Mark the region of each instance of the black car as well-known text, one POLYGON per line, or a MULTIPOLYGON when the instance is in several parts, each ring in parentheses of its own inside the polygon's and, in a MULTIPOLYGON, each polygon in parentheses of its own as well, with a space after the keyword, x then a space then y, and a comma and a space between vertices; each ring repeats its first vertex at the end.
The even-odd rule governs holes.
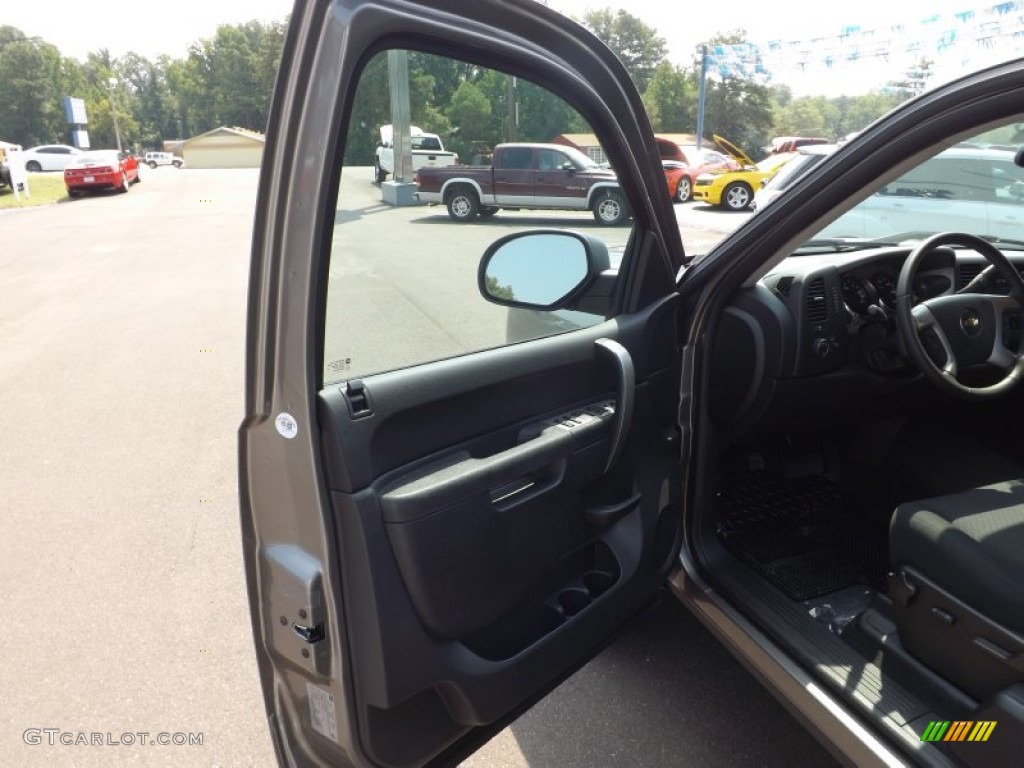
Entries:
MULTIPOLYGON (((453 765, 596 652, 667 585, 842 761, 858 765, 1017 766, 1024 732, 1024 364, 1024 205, 986 231, 953 231, 943 202, 1015 200, 1015 178, 998 167, 924 185, 937 202, 929 230, 870 239, 816 237, 833 220, 958 141, 1001 144, 1020 120, 1024 62, 1016 60, 968 75, 903 105, 811 169, 777 200, 695 263, 687 259, 641 97, 617 58, 587 31, 533 0, 311 0, 294 6, 270 120, 256 212, 249 303, 245 418, 239 434, 242 529, 254 635, 269 724, 282 765, 453 765), (629 229, 596 228, 585 213, 513 211, 487 224, 452 224, 434 209, 385 205, 367 197, 364 168, 348 172, 345 150, 373 120, 387 76, 397 83, 399 114, 403 82, 445 84, 431 91, 502 104, 517 98, 520 123, 583 136, 585 122, 614 170, 633 216, 629 229), (505 340, 509 308, 556 317, 513 344, 505 340), (561 322, 572 311, 587 322, 561 322)), ((448 100, 415 102, 447 119, 448 100)))

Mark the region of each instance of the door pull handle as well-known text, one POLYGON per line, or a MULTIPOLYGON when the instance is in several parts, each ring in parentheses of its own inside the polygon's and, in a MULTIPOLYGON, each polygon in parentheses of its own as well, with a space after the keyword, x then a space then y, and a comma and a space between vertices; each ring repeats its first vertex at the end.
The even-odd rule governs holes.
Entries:
POLYGON ((595 341, 598 351, 613 363, 616 373, 617 402, 612 424, 612 443, 603 472, 606 475, 618 459, 624 449, 627 435, 632 420, 635 392, 635 371, 630 353, 623 345, 613 339, 602 338, 595 341))

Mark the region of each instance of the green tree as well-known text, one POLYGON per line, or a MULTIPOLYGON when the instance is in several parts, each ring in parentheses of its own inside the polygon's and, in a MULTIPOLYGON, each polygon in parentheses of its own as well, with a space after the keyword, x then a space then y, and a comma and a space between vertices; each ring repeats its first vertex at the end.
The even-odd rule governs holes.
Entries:
POLYGON ((345 165, 372 165, 376 146, 379 141, 379 126, 391 123, 391 113, 389 88, 388 60, 386 51, 373 57, 364 68, 358 83, 351 113, 345 147, 344 160, 345 165))
POLYGON ((163 55, 155 62, 133 53, 115 59, 106 49, 90 52, 82 62, 60 56, 58 49, 37 38, 28 38, 17 28, 0 26, 0 81, 4 108, 0 113, 0 136, 26 145, 67 140, 69 132, 64 117, 62 101, 66 95, 84 98, 89 118, 88 128, 92 146, 115 146, 114 109, 124 146, 137 149, 156 147, 166 138, 186 138, 223 124, 264 130, 288 21, 267 24, 253 21, 242 24, 220 26, 212 38, 196 42, 182 59, 163 55), (111 90, 110 78, 117 82, 111 90))
POLYGON ((610 7, 600 10, 592 10, 584 14, 582 24, 590 30, 614 52, 623 64, 639 90, 643 92, 654 75, 656 68, 667 56, 667 46, 664 38, 658 35, 656 30, 625 10, 614 11, 610 7))
MULTIPOLYGON (((392 123, 390 93, 390 77, 387 51, 372 57, 361 74, 355 97, 346 141, 345 165, 367 165, 373 162, 375 149, 380 138, 379 127, 392 123)), ((426 131, 439 134, 445 139, 446 147, 453 142, 447 140, 453 132, 452 124, 446 113, 454 88, 451 82, 458 77, 456 69, 447 65, 451 60, 416 52, 409 52, 409 82, 411 122, 426 131)))
POLYGON ((493 111, 492 104, 477 85, 468 81, 464 81, 459 86, 452 97, 450 106, 448 110, 448 116, 453 125, 459 126, 461 134, 465 140, 485 141, 493 140, 492 128, 493 124, 491 119, 493 111))
MULTIPOLYGON (((514 106, 510 106, 510 86, 514 85, 517 99, 524 82, 520 78, 515 81, 506 74, 499 71, 474 67, 467 75, 466 79, 478 87, 491 105, 491 119, 484 135, 474 136, 462 130, 461 137, 477 146, 484 144, 492 146, 502 141, 510 141, 514 135, 518 139, 518 126, 513 126, 512 121, 516 115, 514 106)), ((457 126, 458 122, 453 119, 453 124, 457 126)), ((521 120, 521 110, 519 114, 521 120)))
POLYGON ((269 114, 269 103, 275 86, 289 20, 289 16, 280 22, 273 22, 263 27, 256 50, 253 78, 255 87, 257 91, 266 95, 267 100, 263 106, 264 125, 269 114))
POLYGON ((168 115, 164 133, 165 138, 187 138, 209 129, 209 122, 204 123, 199 113, 199 105, 205 102, 202 93, 202 85, 198 75, 198 65, 191 59, 173 59, 163 55, 158 62, 167 85, 169 96, 168 115))
POLYGON ((643 101, 655 132, 681 132, 692 131, 696 126, 697 86, 695 73, 663 60, 656 68, 648 86, 643 95, 643 101))
POLYGON ((36 39, 27 38, 20 30, 9 26, 0 27, 0 83, 2 87, 2 108, 0 112, 0 137, 27 146, 43 143, 66 140, 67 132, 62 106, 62 59, 57 47, 36 39))
POLYGON ((842 117, 842 128, 837 133, 840 138, 852 132, 860 131, 904 101, 905 97, 898 93, 884 92, 873 92, 852 97, 842 117))
POLYGON ((540 142, 549 142, 557 136, 570 131, 578 115, 566 102, 549 91, 528 81, 519 78, 517 92, 519 121, 518 126, 518 137, 521 141, 540 142))
POLYGON ((202 39, 190 46, 184 69, 168 80, 172 88, 179 83, 184 88, 178 100, 179 112, 183 110, 193 133, 200 133, 224 124, 259 131, 265 130, 284 34, 283 25, 251 21, 243 24, 219 26, 212 38, 202 39))
MULTIPOLYGON (((725 74, 711 69, 706 84, 705 130, 722 136, 754 156, 758 147, 765 146, 771 137, 774 119, 772 91, 769 87, 745 76, 740 71, 729 71, 725 74)), ((744 43, 747 37, 745 31, 741 29, 719 35, 707 42, 708 47, 736 45, 744 43)), ((699 67, 699 60, 695 60, 695 67, 699 67)))
POLYGON ((123 111, 128 111, 137 123, 137 130, 129 136, 129 146, 141 150, 148 148, 161 149, 164 138, 176 138, 174 127, 172 98, 165 75, 161 70, 160 65, 134 53, 129 53, 117 62, 118 94, 119 99, 117 103, 119 118, 123 111))
POLYGON ((903 101, 906 96, 894 91, 877 91, 855 96, 841 96, 829 98, 821 96, 807 96, 775 103, 774 135, 819 136, 838 140, 853 132, 860 131, 903 101))
POLYGON ((788 85, 782 84, 776 84, 771 87, 772 98, 779 107, 786 107, 793 99, 792 89, 788 85))
POLYGON ((486 292, 491 296, 510 301, 515 301, 515 296, 512 287, 508 285, 501 285, 496 277, 489 275, 485 277, 486 292))
POLYGON ((115 108, 117 113, 117 125, 121 135, 123 147, 131 149, 139 144, 140 128, 136 116, 138 109, 137 99, 127 78, 128 65, 142 61, 141 57, 125 58, 126 66, 123 70, 107 48, 88 53, 84 63, 79 66, 80 92, 72 94, 84 98, 89 122, 87 126, 91 148, 112 148, 117 146, 113 115, 115 108), (110 83, 112 78, 115 82, 112 87, 110 83))
POLYGON ((774 131, 775 135, 790 136, 825 137, 832 139, 839 138, 837 131, 841 129, 840 111, 835 102, 822 96, 796 98, 776 112, 774 131))
POLYGON ((411 51, 409 55, 411 100, 414 112, 417 107, 417 97, 425 97, 423 107, 432 106, 442 112, 446 109, 459 85, 465 80, 474 81, 479 78, 480 70, 473 65, 446 57, 411 51), (429 82, 429 89, 425 87, 429 82))

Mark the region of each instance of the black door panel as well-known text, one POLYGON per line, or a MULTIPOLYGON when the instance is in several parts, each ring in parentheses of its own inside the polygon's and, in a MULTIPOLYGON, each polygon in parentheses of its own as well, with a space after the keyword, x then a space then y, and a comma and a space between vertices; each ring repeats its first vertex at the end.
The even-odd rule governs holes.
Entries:
POLYGON ((427 728, 435 735, 495 721, 629 618, 660 583, 676 534, 673 520, 678 491, 675 448, 669 437, 679 372, 674 364, 676 300, 673 296, 642 313, 564 335, 365 379, 362 383, 373 404, 372 415, 352 418, 341 387, 329 387, 321 394, 320 407, 345 588, 344 602, 357 665, 353 672, 366 709, 360 719, 366 741, 385 764, 392 732, 427 728), (607 471, 619 379, 615 368, 594 342, 614 335, 636 363, 635 414, 621 459, 607 471), (341 486, 369 478, 354 494, 341 486))
MULTIPOLYGON (((638 383, 678 363, 674 317, 677 296, 673 294, 642 313, 619 317, 606 323, 547 339, 540 343, 520 344, 369 377, 363 381, 373 416, 351 418, 343 385, 326 386, 319 397, 328 483, 333 490, 352 492, 395 469, 480 435, 492 435, 495 443, 492 453, 512 445, 518 433, 494 435, 505 426, 540 419, 540 414, 557 413, 614 396, 617 371, 595 346, 600 338, 614 338, 630 352, 638 383)), ((671 424, 673 415, 661 414, 671 424)))
POLYGON ((524 590, 542 576, 574 542, 583 540, 587 533, 581 508, 581 494, 600 472, 609 445, 607 440, 576 448, 573 435, 565 427, 551 426, 538 436, 486 459, 474 459, 469 452, 459 452, 430 474, 388 489, 382 495, 383 518, 400 570, 422 621, 431 632, 440 637, 461 637, 497 619, 523 598, 524 590))

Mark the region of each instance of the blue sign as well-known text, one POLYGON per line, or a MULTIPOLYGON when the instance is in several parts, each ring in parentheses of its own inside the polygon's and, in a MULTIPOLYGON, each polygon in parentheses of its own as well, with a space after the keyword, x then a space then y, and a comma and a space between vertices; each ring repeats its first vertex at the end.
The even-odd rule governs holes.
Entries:
POLYGON ((65 97, 63 101, 64 109, 67 123, 74 125, 84 125, 88 123, 85 102, 82 98, 65 97))

